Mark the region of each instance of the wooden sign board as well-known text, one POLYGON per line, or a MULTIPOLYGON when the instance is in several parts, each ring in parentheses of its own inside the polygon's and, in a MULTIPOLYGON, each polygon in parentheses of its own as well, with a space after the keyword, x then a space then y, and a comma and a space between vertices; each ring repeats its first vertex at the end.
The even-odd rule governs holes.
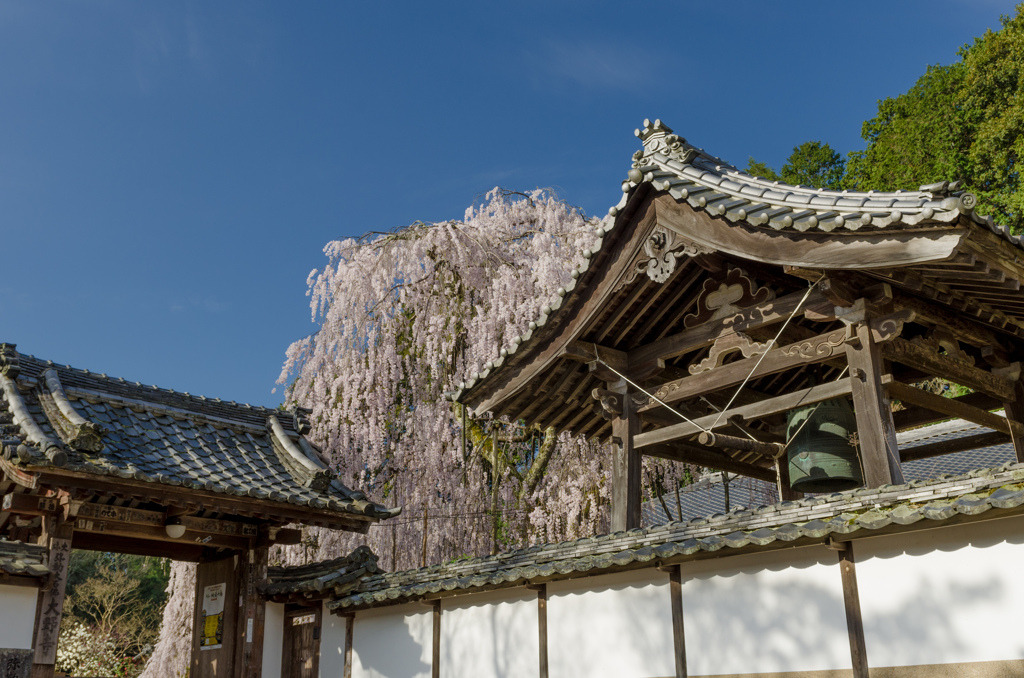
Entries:
POLYGON ((71 550, 71 540, 52 538, 50 542, 50 552, 49 567, 51 571, 51 581, 49 589, 43 595, 36 633, 34 663, 39 664, 51 665, 55 663, 67 574, 71 550))

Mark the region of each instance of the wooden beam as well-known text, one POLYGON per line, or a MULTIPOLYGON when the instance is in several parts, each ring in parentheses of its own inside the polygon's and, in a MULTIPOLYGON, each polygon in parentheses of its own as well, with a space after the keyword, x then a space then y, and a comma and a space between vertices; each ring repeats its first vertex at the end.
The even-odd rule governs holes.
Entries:
MULTIPOLYGON (((832 382, 795 391, 787 394, 732 408, 721 414, 714 413, 694 419, 693 423, 684 422, 636 435, 634 439, 637 447, 642 448, 657 444, 690 437, 704 430, 712 430, 730 425, 730 420, 738 417, 746 421, 751 421, 787 412, 793 409, 841 396, 849 395, 852 391, 851 379, 847 377, 832 382)), ((648 453, 644 448, 643 453, 648 453)))
POLYGON ((716 450, 689 445, 677 441, 644 447, 642 451, 644 455, 711 468, 767 481, 772 483, 776 483, 776 472, 772 469, 741 462, 736 460, 726 454, 716 450))
POLYGON ((672 617, 674 654, 675 660, 675 672, 676 678, 686 678, 687 674, 685 640, 681 575, 681 568, 677 564, 669 570, 672 617))
POLYGON ((709 432, 701 432, 698 437, 699 443, 708 447, 731 450, 751 452, 762 457, 775 459, 785 452, 785 446, 780 443, 766 443, 750 439, 709 432))
POLYGON ((167 558, 189 562, 199 562, 202 557, 204 547, 198 544, 180 543, 174 543, 166 541, 156 541, 99 533, 77 532, 74 536, 74 548, 78 549, 105 552, 113 552, 153 557, 167 558))
POLYGON ((634 444, 634 437, 640 430, 635 404, 629 394, 620 393, 621 412, 612 419, 612 455, 612 500, 611 533, 640 527, 641 511, 641 456, 634 444))
POLYGON ((969 450, 978 449, 1012 442, 1011 437, 1007 434, 996 431, 974 435, 915 446, 899 450, 902 463, 969 450))
POLYGON ((882 382, 882 361, 880 345, 875 343, 869 322, 860 322, 852 326, 858 341, 848 344, 846 350, 850 368, 854 411, 856 416, 860 455, 867 487, 873 488, 886 484, 901 484, 903 480, 889 398, 882 382))
POLYGON ((883 378, 890 396, 952 417, 957 417, 1006 434, 1012 434, 1015 428, 1020 436, 1024 436, 1024 425, 1011 421, 1004 417, 953 399, 940 396, 897 381, 887 381, 883 378))
POLYGON ((845 548, 839 552, 839 560, 844 598, 844 602, 854 678, 869 678, 869 669, 859 597, 854 558, 853 546, 852 542, 843 542, 845 548))
POLYGON ((985 393, 1006 402, 1014 402, 1016 397, 1014 384, 1009 380, 977 367, 971 366, 938 353, 931 349, 911 342, 902 338, 897 338, 883 345, 882 354, 885 358, 920 370, 931 375, 946 378, 954 382, 985 393))
POLYGON ((19 515, 40 516, 54 514, 60 509, 58 498, 53 496, 44 496, 21 493, 9 493, 4 495, 0 504, 0 511, 19 515))
MULTIPOLYGON (((800 291, 764 303, 757 307, 744 309, 729 317, 706 322, 678 333, 630 350, 627 355, 630 368, 639 369, 660 360, 670 359, 691 351, 711 344, 721 336, 738 332, 745 332, 784 321, 794 312, 806 292, 800 291)), ((811 293, 804 305, 805 309, 828 304, 822 292, 816 291, 811 293)))
POLYGON ((362 533, 366 533, 370 526, 378 521, 367 516, 343 513, 327 509, 320 509, 264 499, 230 496, 208 491, 162 485, 136 480, 119 478, 115 480, 93 474, 47 467, 38 474, 37 483, 55 487, 84 490, 92 494, 108 493, 114 496, 131 498, 138 497, 166 506, 183 506, 191 504, 200 509, 240 516, 253 517, 306 524, 315 524, 330 528, 362 533))
POLYGON ((244 550, 249 548, 254 540, 247 538, 209 533, 187 529, 183 537, 177 538, 170 537, 163 526, 150 526, 112 520, 103 520, 79 516, 73 522, 75 534, 86 532, 132 538, 181 544, 193 543, 205 546, 226 548, 236 550, 244 550))
MULTIPOLYGON (((894 424, 897 431, 902 431, 948 420, 951 416, 918 406, 913 407, 893 413, 894 424)), ((986 411, 990 411, 1004 406, 1002 402, 986 394, 978 392, 974 392, 953 398, 946 399, 965 404, 986 411)))
MULTIPOLYGON (((738 385, 748 378, 752 379, 798 367, 821 363, 832 359, 834 354, 839 353, 847 338, 846 327, 813 337, 815 338, 773 349, 762 355, 739 360, 719 367, 710 371, 666 383, 653 394, 658 400, 669 404, 695 396, 738 385)), ((641 412, 661 406, 653 397, 638 410, 641 412)))

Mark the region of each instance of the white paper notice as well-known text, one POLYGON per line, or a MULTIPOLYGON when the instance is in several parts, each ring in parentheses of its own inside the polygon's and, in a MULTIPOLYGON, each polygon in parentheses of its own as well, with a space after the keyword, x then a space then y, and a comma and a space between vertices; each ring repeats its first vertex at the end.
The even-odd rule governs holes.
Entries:
POLYGON ((201 639, 201 650, 209 650, 221 648, 222 644, 224 625, 224 601, 226 590, 226 582, 205 587, 203 596, 202 621, 203 635, 201 639))

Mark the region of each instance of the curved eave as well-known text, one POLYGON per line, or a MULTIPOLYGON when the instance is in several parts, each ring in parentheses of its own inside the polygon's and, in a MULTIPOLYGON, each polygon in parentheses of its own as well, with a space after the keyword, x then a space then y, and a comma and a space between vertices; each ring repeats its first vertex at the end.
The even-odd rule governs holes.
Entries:
MULTIPOLYGON (((481 372, 473 374, 449 395, 450 399, 468 406, 479 413, 493 411, 498 403, 493 399, 496 393, 504 391, 510 394, 522 388, 538 368, 536 361, 540 358, 547 367, 558 360, 558 351, 572 339, 564 337, 567 326, 577 334, 602 309, 599 303, 587 303, 607 295, 628 271, 628 263, 647 235, 628 228, 644 201, 649 188, 631 191, 617 215, 607 217, 595 230, 596 240, 583 254, 586 261, 573 271, 573 281, 552 299, 542 305, 535 320, 530 323, 526 332, 510 340, 495 359, 485 364, 481 372), (561 337, 556 345, 552 342, 561 337)), ((654 224, 646 224, 648 232, 654 224)))

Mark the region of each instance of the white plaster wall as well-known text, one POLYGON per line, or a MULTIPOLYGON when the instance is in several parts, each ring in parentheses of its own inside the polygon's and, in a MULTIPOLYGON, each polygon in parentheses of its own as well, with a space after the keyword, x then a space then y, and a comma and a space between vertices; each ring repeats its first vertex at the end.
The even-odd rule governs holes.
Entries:
POLYGON ((548 586, 548 631, 549 675, 553 678, 647 678, 675 674, 669 584, 668 575, 653 569, 553 583, 548 586))
POLYGON ((32 649, 33 629, 38 591, 35 587, 10 586, 0 585, 0 648, 9 649, 32 649))
POLYGON ((267 602, 265 612, 262 678, 280 678, 282 665, 284 615, 284 605, 279 603, 267 602))
POLYGON ((411 604, 366 611, 356 615, 353 636, 353 678, 429 678, 431 673, 432 637, 432 610, 423 604, 411 604))
POLYGON ((513 678, 538 675, 539 665, 538 605, 536 592, 514 589, 445 600, 442 605, 440 663, 441 678, 513 678))
POLYGON ((871 666, 900 666, 1024 658, 1024 625, 1021 621, 1024 595, 1024 518, 1006 518, 970 525, 950 527, 908 534, 855 541, 856 568, 868 659, 871 666))
POLYGON ((343 678, 345 665, 345 642, 347 619, 331 613, 324 608, 322 615, 322 621, 320 645, 319 674, 320 678, 343 678))
POLYGON ((690 676, 846 669, 852 666, 845 615, 841 577, 837 554, 822 547, 808 547, 687 563, 682 566, 684 624, 688 672, 690 676))

